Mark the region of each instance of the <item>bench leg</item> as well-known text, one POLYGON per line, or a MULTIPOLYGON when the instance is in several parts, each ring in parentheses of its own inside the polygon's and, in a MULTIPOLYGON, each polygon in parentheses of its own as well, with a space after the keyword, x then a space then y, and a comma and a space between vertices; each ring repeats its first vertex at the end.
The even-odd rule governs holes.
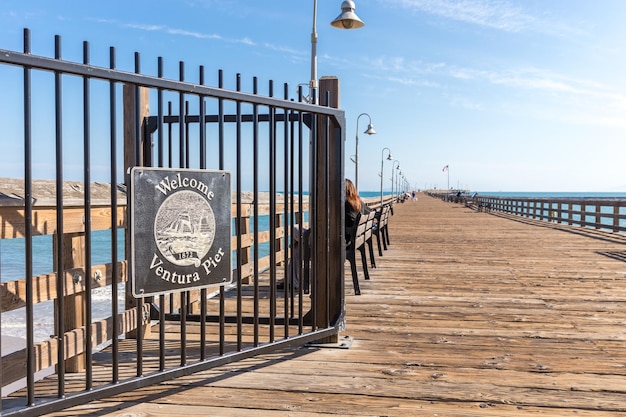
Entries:
POLYGON ((385 227, 382 227, 379 232, 381 237, 383 247, 386 252, 387 248, 388 250, 387 245, 386 231, 385 227))
POLYGON ((360 289, 357 272, 356 264, 351 262, 351 267, 353 283, 355 295, 359 295, 361 294, 360 289))
POLYGON ((359 251, 361 255, 362 264, 365 280, 369 280, 370 279, 367 265, 366 253, 364 245, 362 245, 359 249, 359 251))
POLYGON ((367 241, 370 256, 371 266, 372 268, 376 268, 376 264, 375 262, 373 246, 372 239, 370 238, 371 239, 367 241))
POLYGON ((380 234, 381 232, 380 229, 376 235, 377 244, 378 248, 379 256, 383 256, 382 246, 381 243, 381 239, 380 234))
POLYGON ((360 288, 358 279, 358 275, 357 271, 356 264, 355 252, 349 251, 346 254, 346 258, 347 258, 350 264, 355 295, 360 295, 360 288))

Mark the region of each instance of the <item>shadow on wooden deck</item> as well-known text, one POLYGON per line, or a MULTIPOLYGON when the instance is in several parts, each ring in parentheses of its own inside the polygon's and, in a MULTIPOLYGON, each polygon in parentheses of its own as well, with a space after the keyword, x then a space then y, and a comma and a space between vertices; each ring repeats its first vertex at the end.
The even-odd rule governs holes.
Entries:
POLYGON ((137 416, 408 416, 514 416, 541 415, 612 416, 626 412, 626 284, 623 257, 608 256, 626 251, 622 237, 592 233, 485 213, 420 195, 418 203, 408 202, 396 206, 389 223, 391 245, 370 272, 371 281, 361 280, 362 296, 353 296, 346 262, 347 326, 345 333, 355 339, 350 349, 300 348, 254 358, 50 415, 137 416))

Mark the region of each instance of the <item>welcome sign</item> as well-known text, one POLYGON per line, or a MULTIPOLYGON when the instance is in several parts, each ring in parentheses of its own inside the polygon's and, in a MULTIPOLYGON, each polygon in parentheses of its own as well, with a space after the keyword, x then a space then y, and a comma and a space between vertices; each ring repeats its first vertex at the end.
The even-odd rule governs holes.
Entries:
POLYGON ((231 256, 231 181, 229 172, 217 171, 134 167, 131 171, 131 226, 130 233, 131 255, 131 280, 133 296, 140 297, 182 291, 216 285, 225 285, 232 282, 231 256))

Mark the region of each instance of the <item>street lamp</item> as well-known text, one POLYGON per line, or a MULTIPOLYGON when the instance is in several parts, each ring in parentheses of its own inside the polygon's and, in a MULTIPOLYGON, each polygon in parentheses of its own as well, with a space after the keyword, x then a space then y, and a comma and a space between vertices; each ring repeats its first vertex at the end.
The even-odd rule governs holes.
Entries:
MULTIPOLYGON (((399 164, 399 160, 393 160, 392 164, 391 175, 392 191, 391 189, 392 195, 393 197, 394 195, 394 171, 394 166, 396 170, 399 170, 400 168, 399 164), (396 167, 396 163, 397 161, 398 165, 396 167)), ((396 173, 396 177, 397 179, 397 175, 396 173)))
POLYGON ((387 160, 392 160, 393 158, 391 154, 391 152, 389 148, 386 147, 382 149, 381 156, 381 168, 380 175, 381 179, 380 190, 380 205, 382 209, 383 203, 383 177, 384 157, 384 151, 387 150, 388 152, 387 160))
POLYGON ((356 138, 356 142, 355 155, 353 161, 355 164, 355 186, 358 195, 358 185, 358 139, 359 141, 358 132, 358 125, 360 117, 366 115, 369 119, 369 123, 366 131, 362 132, 369 135, 376 134, 371 119, 370 115, 366 113, 362 113, 357 117, 356 138))
POLYGON ((331 22, 331 26, 342 29, 355 29, 363 27, 365 25, 363 21, 354 13, 356 7, 354 1, 343 1, 341 6, 342 12, 336 19, 331 22))
MULTIPOLYGON (((316 50, 317 44, 317 33, 316 29, 317 17, 317 0, 314 0, 313 23, 311 38, 311 77, 309 86, 310 88, 310 95, 309 99, 311 104, 317 104, 317 54, 316 50)), ((341 6, 342 12, 336 19, 331 22, 331 26, 342 29, 356 29, 364 26, 364 22, 360 20, 354 12, 356 7, 354 1, 344 1, 341 6)))

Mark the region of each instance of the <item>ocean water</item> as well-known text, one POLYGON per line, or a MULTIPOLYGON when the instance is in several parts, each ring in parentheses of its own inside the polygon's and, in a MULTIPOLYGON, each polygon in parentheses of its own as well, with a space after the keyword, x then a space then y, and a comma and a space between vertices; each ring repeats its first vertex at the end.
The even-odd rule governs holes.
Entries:
MULTIPOLYGON (((23 279, 25 275, 25 239, 21 238, 14 239, 0 239, 0 280, 4 282, 23 279)), ((39 275, 53 272, 53 236, 33 236, 33 275, 39 275)), ((34 305, 34 333, 36 342, 47 339, 54 332, 54 306, 52 301, 34 305)), ((111 230, 92 231, 92 265, 111 263, 112 255, 112 247, 111 230)), ((21 308, 1 314, 0 321, 0 330, 2 335, 22 338, 26 338, 25 309, 21 308)), ((94 321, 110 317, 112 309, 111 287, 105 287, 92 290, 92 317, 94 321)), ((117 245, 118 261, 125 259, 125 246, 124 229, 117 229, 117 245)), ((122 312, 124 304, 124 284, 118 284, 118 310, 122 312)), ((260 216, 258 226, 260 231, 269 230, 269 216, 260 216)), ((259 248, 259 257, 266 257, 269 253, 269 243, 260 243, 259 248)), ((236 265, 236 257, 234 253, 232 254, 233 269, 236 265)), ((254 230, 254 218, 251 218, 251 230, 254 230)), ((304 220, 308 222, 308 216, 305 212, 304 220)), ((235 230, 233 219, 232 230, 235 230)))
MULTIPOLYGON (((0 240, 0 277, 3 282, 21 279, 25 276, 25 239, 21 238, 0 240)), ((33 237, 33 275, 39 275, 53 272, 53 237, 49 235, 33 237)), ((36 304, 34 310, 35 340, 40 341, 46 339, 53 333, 54 323, 54 310, 53 301, 36 304)), ((102 264, 111 262, 112 242, 110 231, 93 231, 92 236, 92 264, 102 264)), ((26 338, 25 315, 25 309, 23 308, 1 314, 1 334, 22 338, 26 338)), ((91 312, 94 320, 98 320, 108 317, 112 308, 110 288, 99 288, 92 291, 93 308, 91 312)), ((124 230, 120 228, 117 232, 118 246, 118 261, 124 260, 124 230)), ((120 297, 118 301, 118 308, 123 307, 123 284, 120 284, 120 297)))
MULTIPOLYGON (((365 198, 380 197, 380 190, 376 191, 359 191, 359 195, 361 198, 365 198)), ((383 191, 383 196, 384 198, 391 195, 391 191, 383 191)))

